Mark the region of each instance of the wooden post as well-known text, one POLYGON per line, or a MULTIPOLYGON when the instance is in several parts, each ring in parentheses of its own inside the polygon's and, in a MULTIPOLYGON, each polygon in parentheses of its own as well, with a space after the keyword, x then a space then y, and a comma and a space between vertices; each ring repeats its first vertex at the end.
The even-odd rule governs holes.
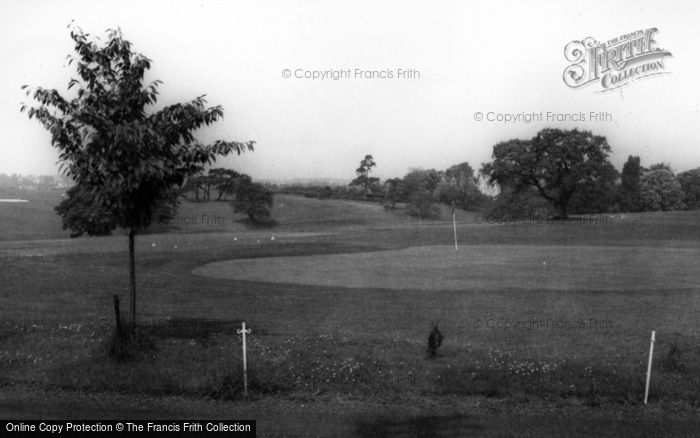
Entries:
POLYGON ((129 265, 130 287, 131 322, 131 335, 134 336, 136 332, 136 288, 135 265, 135 232, 132 228, 128 233, 129 245, 129 265))
POLYGON ((246 348, 247 350, 246 343, 246 335, 252 331, 246 328, 245 322, 242 322, 242 329, 237 330, 237 334, 242 334, 242 341, 243 363, 244 387, 244 399, 247 399, 248 384, 247 383, 247 365, 246 348))
POLYGON ((113 301, 115 314, 116 326, 117 330, 120 335, 122 334, 122 330, 120 314, 120 311, 119 298, 117 294, 113 295, 113 301))
POLYGON ((651 333, 651 338, 649 356, 647 372, 644 399, 644 405, 646 405, 648 400, 648 396, 650 383, 650 379, 652 364, 653 351, 654 347, 655 339, 655 332, 653 329, 651 333))

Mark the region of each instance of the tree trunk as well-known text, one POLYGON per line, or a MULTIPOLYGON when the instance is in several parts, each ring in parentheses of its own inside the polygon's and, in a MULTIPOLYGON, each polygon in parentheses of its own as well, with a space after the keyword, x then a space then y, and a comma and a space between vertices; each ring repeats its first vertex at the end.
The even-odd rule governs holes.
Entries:
POLYGON ((129 241, 129 265, 130 287, 130 296, 131 318, 131 325, 132 335, 136 330, 136 289, 135 266, 135 250, 134 252, 135 230, 130 230, 128 235, 129 241))
POLYGON ((366 172, 365 172, 364 191, 363 198, 365 202, 367 199, 368 188, 369 176, 369 170, 368 168, 366 172))

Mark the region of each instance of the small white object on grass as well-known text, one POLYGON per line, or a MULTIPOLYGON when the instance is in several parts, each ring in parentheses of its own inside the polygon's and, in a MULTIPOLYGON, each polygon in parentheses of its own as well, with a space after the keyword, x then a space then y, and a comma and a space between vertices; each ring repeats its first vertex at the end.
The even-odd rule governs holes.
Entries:
POLYGON ((542 265, 545 266, 547 265, 546 261, 543 261, 542 265))
POLYGON ((237 237, 233 237, 235 238, 232 240, 237 241, 237 237))
POLYGON ((156 245, 156 244, 154 241, 152 244, 152 247, 155 247, 156 245))
POLYGON ((271 238, 272 242, 273 241, 275 240, 275 236, 273 235, 271 238))

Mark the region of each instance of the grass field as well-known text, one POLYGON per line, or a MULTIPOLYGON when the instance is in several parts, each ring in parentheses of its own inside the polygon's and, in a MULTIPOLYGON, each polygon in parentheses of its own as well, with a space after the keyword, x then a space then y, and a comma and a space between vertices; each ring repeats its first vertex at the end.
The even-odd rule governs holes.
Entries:
POLYGON ((700 212, 681 212, 617 215, 605 224, 483 224, 470 212, 458 212, 460 252, 453 250, 451 222, 433 221, 419 226, 415 220, 363 203, 315 200, 288 196, 276 197, 275 216, 279 227, 253 231, 234 219, 227 203, 182 203, 180 218, 225 217, 214 222, 168 226, 137 238, 137 276, 141 329, 153 342, 132 361, 114 362, 104 353, 113 329, 112 294, 119 294, 126 308, 128 281, 125 236, 68 239, 50 210, 53 193, 18 206, 0 205, 2 275, 0 342, 0 414, 18 416, 89 417, 110 412, 117 416, 234 416, 236 412, 258 420, 261 436, 494 436, 513 434, 556 436, 665 436, 699 431, 700 387, 700 278, 696 268, 700 246, 700 212), (251 401, 241 401, 240 345, 235 331, 243 320, 251 329, 248 357, 251 369, 251 401), (651 329, 658 330, 649 406, 641 405, 651 329), (436 320, 446 339, 436 359, 426 359, 427 334, 436 320), (66 408, 46 408, 44 400, 57 400, 66 408))

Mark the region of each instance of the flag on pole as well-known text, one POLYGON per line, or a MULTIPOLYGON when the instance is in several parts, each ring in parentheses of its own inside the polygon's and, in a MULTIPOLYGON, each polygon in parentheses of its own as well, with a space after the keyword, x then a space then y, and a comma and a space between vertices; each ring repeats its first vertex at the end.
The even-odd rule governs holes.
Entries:
POLYGON ((457 230, 456 227, 455 204, 453 200, 452 203, 452 213, 453 223, 454 237, 455 251, 458 251, 457 230))

